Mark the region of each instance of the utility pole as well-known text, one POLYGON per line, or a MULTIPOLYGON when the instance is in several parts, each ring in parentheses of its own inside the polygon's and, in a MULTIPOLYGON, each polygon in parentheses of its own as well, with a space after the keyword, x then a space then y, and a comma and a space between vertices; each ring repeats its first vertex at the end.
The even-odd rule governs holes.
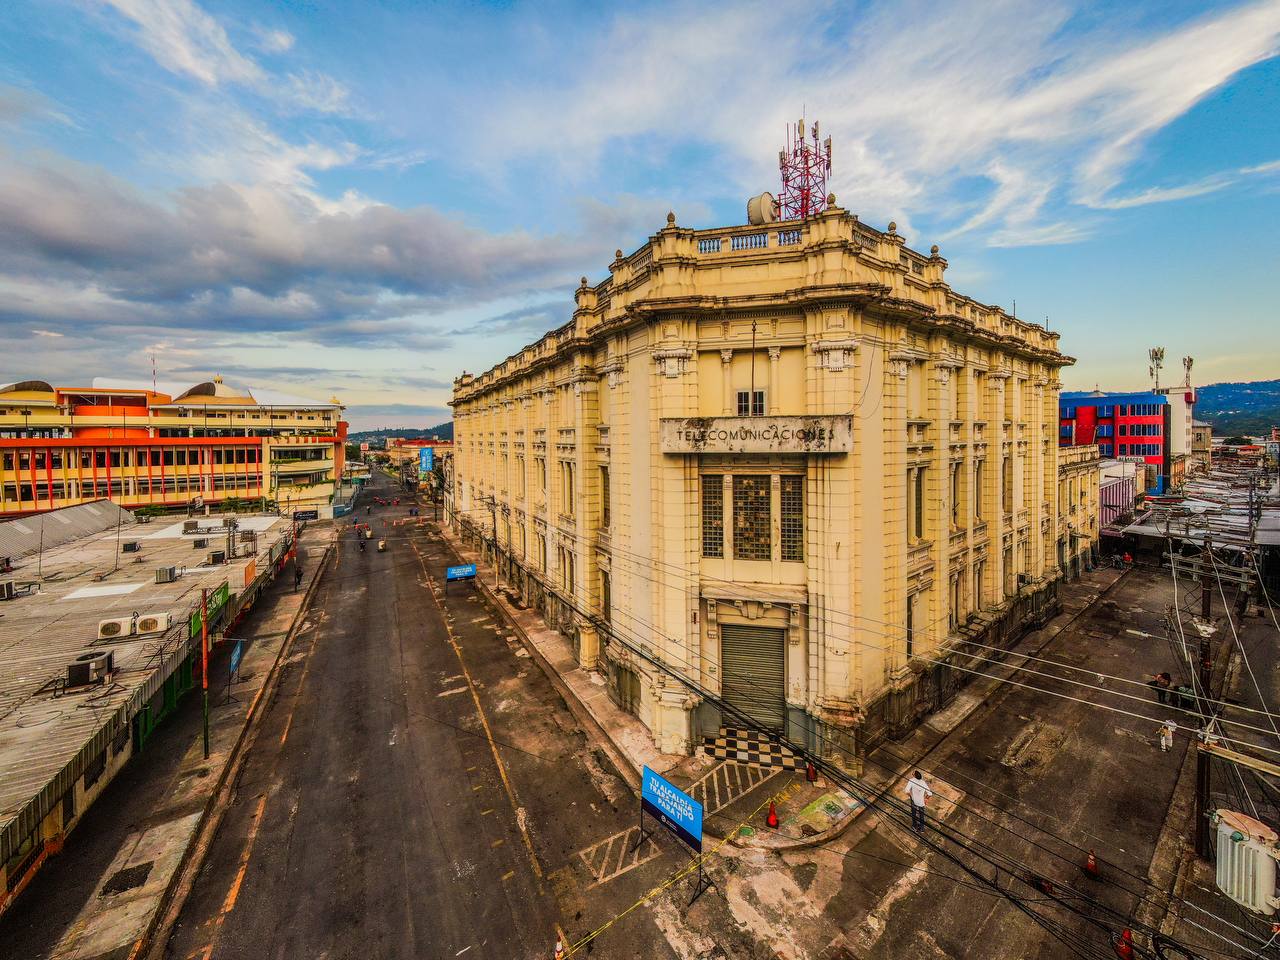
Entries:
POLYGON ((203 706, 203 749, 204 759, 208 760, 210 753, 208 674, 208 617, 207 588, 202 588, 201 613, 202 684, 203 706))
POLYGON ((1210 582, 1213 572, 1211 535, 1206 534, 1201 560, 1201 587, 1202 591, 1201 608, 1202 625, 1199 650, 1199 678, 1202 700, 1201 714, 1205 724, 1200 737, 1195 743, 1196 757, 1195 846, 1198 855, 1209 860, 1212 856, 1209 816, 1211 793, 1210 754, 1205 748, 1213 714, 1211 685, 1212 675, 1211 631, 1212 589, 1210 582))
POLYGON ((488 501, 491 514, 493 561, 496 577, 496 588, 501 591, 501 567, 498 556, 497 516, 496 503, 496 498, 490 494, 488 501))

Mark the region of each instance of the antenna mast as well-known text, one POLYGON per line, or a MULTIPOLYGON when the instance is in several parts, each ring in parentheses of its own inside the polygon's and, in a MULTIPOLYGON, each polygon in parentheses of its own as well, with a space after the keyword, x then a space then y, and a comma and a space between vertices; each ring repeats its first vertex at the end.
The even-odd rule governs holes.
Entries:
POLYGON ((821 212, 827 208, 827 181, 831 171, 831 139, 819 140, 819 122, 814 122, 807 138, 805 118, 801 118, 795 125, 787 124, 787 146, 779 154, 782 188, 779 200, 779 217, 783 220, 802 219, 821 212))

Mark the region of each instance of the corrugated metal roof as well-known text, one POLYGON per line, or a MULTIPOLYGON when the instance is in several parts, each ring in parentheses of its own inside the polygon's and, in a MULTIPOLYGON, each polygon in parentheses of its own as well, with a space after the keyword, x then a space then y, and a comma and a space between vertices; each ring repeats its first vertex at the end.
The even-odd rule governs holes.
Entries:
POLYGON ((104 499, 50 511, 28 517, 0 522, 0 557, 8 557, 15 560, 68 543, 77 539, 120 527, 127 528, 138 525, 134 515, 109 500, 104 499))

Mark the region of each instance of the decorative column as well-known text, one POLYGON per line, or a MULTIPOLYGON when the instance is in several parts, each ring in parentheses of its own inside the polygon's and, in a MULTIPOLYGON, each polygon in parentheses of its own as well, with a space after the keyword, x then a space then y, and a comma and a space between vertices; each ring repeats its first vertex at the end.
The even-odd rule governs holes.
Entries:
POLYGON ((777 346, 768 347, 769 371, 767 410, 768 415, 773 416, 778 415, 778 395, 780 387, 779 372, 779 363, 781 355, 781 348, 777 346))
POLYGON ((722 363, 721 372, 723 391, 723 416, 733 416, 736 412, 734 404, 732 376, 732 360, 733 350, 729 348, 720 349, 720 356, 722 363))

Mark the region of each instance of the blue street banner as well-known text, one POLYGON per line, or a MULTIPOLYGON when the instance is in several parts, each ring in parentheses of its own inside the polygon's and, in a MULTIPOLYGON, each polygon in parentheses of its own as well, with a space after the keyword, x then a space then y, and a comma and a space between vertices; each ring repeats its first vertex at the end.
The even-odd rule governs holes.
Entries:
POLYGON ((475 563, 453 566, 446 567, 446 581, 450 581, 472 579, 476 578, 477 568, 475 563))
POLYGON ((243 640, 237 640, 231 652, 229 675, 233 677, 237 675, 238 669, 242 658, 243 648, 243 640))
POLYGON ((695 851, 701 852, 703 831, 703 808, 701 804, 646 766, 642 773, 642 808, 674 833, 681 840, 695 851))
POLYGON ((432 471, 434 462, 434 448, 430 447, 422 447, 419 452, 419 471, 422 476, 428 474, 432 471))

